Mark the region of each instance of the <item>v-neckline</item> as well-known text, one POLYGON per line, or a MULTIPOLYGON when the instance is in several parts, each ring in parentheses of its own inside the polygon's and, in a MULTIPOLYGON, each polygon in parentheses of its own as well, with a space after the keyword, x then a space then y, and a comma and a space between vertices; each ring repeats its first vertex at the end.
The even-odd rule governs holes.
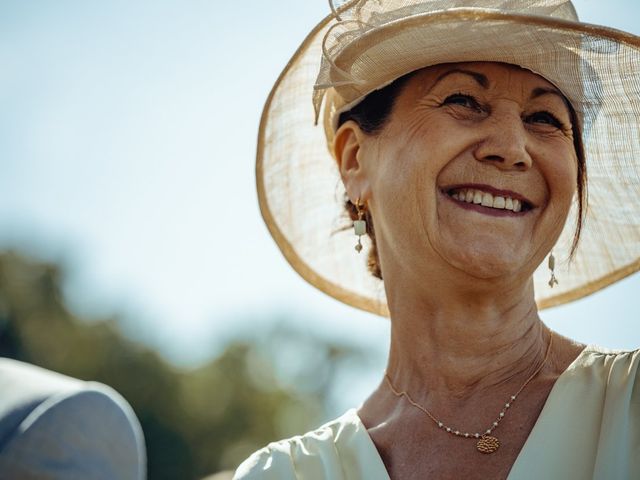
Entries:
MULTIPOLYGON (((570 373, 578 364, 582 363, 583 357, 587 354, 598 348, 593 345, 587 345, 558 377, 555 382, 535 423, 516 458, 506 479, 510 480, 514 470, 517 473, 519 461, 527 451, 532 439, 537 431, 538 426, 547 414, 549 410, 549 406, 555 399, 558 388, 565 382, 570 373)), ((378 480, 391 480, 390 476, 378 451, 366 427, 360 418, 357 413, 359 407, 350 409, 345 415, 353 416, 353 422, 356 424, 357 430, 362 432, 365 437, 365 441, 369 444, 372 457, 377 459, 380 468, 380 472, 384 472, 384 477, 378 480)))

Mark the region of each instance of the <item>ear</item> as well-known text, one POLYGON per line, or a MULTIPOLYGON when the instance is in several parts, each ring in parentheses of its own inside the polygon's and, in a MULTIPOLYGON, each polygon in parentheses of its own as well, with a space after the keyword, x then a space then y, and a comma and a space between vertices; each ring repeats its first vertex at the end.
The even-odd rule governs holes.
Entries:
POLYGON ((370 136, 364 133, 356 122, 349 120, 339 127, 334 137, 333 149, 343 183, 349 197, 354 204, 359 197, 361 202, 368 200, 370 195, 370 183, 367 175, 366 160, 364 153, 367 142, 371 140, 370 136))

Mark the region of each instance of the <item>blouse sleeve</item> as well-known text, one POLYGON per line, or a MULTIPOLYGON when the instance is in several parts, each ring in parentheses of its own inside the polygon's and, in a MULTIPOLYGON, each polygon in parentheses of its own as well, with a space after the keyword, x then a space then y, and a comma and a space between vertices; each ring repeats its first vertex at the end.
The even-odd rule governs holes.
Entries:
POLYGON ((233 480, 296 480, 297 478, 287 446, 284 442, 270 444, 270 445, 255 452, 240 465, 236 471, 233 480))
POLYGON ((358 417, 355 409, 351 409, 342 416, 310 432, 271 444, 253 454, 239 466, 233 480, 294 480, 299 479, 362 480, 390 480, 374 445, 358 417))

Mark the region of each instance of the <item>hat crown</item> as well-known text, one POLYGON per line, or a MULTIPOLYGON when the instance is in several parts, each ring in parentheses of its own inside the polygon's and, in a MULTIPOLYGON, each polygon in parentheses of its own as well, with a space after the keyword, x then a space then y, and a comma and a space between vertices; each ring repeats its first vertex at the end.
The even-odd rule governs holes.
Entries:
POLYGON ((495 10, 511 14, 517 14, 546 16, 574 21, 578 20, 576 11, 570 0, 421 0, 353 0, 344 2, 339 8, 339 18, 343 20, 346 18, 364 21, 375 19, 382 14, 398 18, 418 14, 432 13, 462 8, 467 9, 482 9, 495 10))
POLYGON ((368 42, 367 37, 376 32, 382 31, 398 22, 414 19, 420 21, 438 23, 438 18, 443 18, 448 15, 467 14, 472 22, 475 16, 488 12, 501 16, 521 16, 535 18, 544 17, 558 20, 577 22, 578 18, 576 11, 570 0, 350 0, 336 7, 331 3, 335 18, 330 23, 322 43, 322 59, 319 73, 315 82, 313 100, 317 121, 321 104, 327 89, 333 87, 338 94, 332 109, 349 103, 364 92, 372 90, 367 87, 367 79, 357 75, 350 67, 354 59, 345 59, 345 52, 349 52, 354 45, 368 42))
MULTIPOLYGON (((456 62, 498 62, 520 66, 548 80, 562 92, 575 110, 582 128, 589 187, 588 211, 582 226, 581 242, 571 262, 568 255, 572 247, 579 209, 575 201, 555 247, 555 269, 561 281, 552 291, 548 285, 549 273, 544 263, 533 274, 536 302, 542 308, 569 302, 594 292, 640 270, 640 209, 633 199, 640 198, 640 69, 640 37, 603 26, 580 23, 570 2, 557 0, 334 0, 334 15, 324 18, 307 36, 278 79, 266 103, 260 126, 256 165, 258 199, 265 222, 283 254, 297 272, 312 285, 346 304, 382 315, 389 315, 384 283, 368 272, 367 256, 355 255, 352 220, 345 210, 345 192, 337 166, 331 155, 332 138, 339 114, 351 108, 373 91, 379 90, 404 75, 428 66, 456 62), (314 106, 321 111, 324 128, 313 128, 314 106), (315 105, 307 101, 313 93, 315 105)), ((373 246, 369 237, 362 238, 365 255, 373 246)))

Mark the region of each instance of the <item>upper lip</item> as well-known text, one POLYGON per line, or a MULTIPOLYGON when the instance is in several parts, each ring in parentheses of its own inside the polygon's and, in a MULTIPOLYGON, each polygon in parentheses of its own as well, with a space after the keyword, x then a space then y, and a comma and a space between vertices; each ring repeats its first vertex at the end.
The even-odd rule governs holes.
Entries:
POLYGON ((487 192, 494 196, 509 197, 520 200, 525 205, 530 208, 534 208, 536 205, 529 199, 520 193, 509 190, 500 189, 484 184, 459 184, 457 185, 452 185, 442 188, 443 192, 448 193, 454 190, 467 189, 473 189, 487 192))

